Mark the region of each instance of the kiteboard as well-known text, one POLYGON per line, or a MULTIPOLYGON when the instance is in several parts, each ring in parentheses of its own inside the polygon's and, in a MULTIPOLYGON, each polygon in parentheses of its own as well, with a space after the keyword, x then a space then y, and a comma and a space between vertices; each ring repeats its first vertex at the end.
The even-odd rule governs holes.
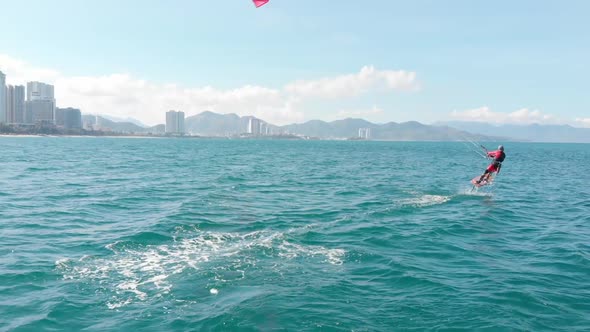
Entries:
POLYGON ((477 176, 471 180, 471 182, 475 187, 479 188, 484 186, 489 185, 493 183, 493 178, 491 175, 486 178, 484 176, 484 179, 480 182, 478 183, 479 180, 481 176, 477 176))

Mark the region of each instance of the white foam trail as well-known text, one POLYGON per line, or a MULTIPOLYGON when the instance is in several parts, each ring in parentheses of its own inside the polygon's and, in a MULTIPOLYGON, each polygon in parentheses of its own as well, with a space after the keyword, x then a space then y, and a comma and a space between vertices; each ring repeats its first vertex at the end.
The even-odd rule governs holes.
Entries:
POLYGON ((136 288, 140 285, 138 281, 126 281, 117 285, 117 293, 124 292, 129 292, 134 293, 137 297, 137 298, 141 300, 145 300, 147 298, 147 294, 146 293, 139 290, 136 288))
POLYGON ((79 260, 73 260, 66 258, 56 261, 56 269, 62 273, 64 279, 96 282, 108 290, 110 284, 111 291, 117 294, 113 300, 108 301, 107 306, 112 310, 132 303, 128 298, 131 292, 133 299, 144 301, 152 297, 157 297, 170 292, 174 286, 169 279, 170 276, 189 270, 200 270, 206 263, 208 271, 221 271, 222 276, 214 276, 216 282, 229 282, 246 277, 249 269, 255 268, 257 261, 276 258, 282 258, 277 261, 300 259, 318 259, 322 262, 334 265, 342 265, 346 252, 341 249, 331 249, 320 246, 307 245, 290 242, 282 232, 257 231, 245 234, 210 232, 198 232, 196 236, 191 232, 178 235, 172 244, 139 246, 126 245, 118 241, 106 246, 113 254, 107 257, 85 257, 79 260))
POLYGON ((398 202, 403 206, 424 207, 435 205, 442 204, 449 201, 451 198, 451 196, 435 195, 421 195, 423 196, 413 198, 403 199, 398 202))

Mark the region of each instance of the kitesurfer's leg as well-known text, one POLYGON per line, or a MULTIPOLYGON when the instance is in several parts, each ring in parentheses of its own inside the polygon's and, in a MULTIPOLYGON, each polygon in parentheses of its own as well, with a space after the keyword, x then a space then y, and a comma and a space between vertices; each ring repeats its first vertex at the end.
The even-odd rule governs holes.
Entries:
POLYGON ((487 174, 489 178, 489 171, 486 169, 484 173, 481 175, 479 180, 475 182, 479 184, 480 183, 481 183, 484 178, 484 176, 485 178, 487 174))
POLYGON ((481 182, 483 179, 485 175, 485 173, 481 175, 479 179, 479 180, 476 181, 477 184, 481 183, 481 182))

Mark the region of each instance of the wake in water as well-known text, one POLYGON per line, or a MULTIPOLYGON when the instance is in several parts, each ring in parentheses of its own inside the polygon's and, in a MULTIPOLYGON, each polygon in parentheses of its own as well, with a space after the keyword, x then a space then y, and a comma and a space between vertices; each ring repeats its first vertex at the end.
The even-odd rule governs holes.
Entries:
POLYGON ((459 190, 457 194, 454 196, 465 196, 484 197, 493 197, 493 191, 488 189, 489 188, 480 188, 466 187, 464 188, 459 190))
POLYGON ((402 207, 415 207, 419 208, 442 204, 447 202, 451 200, 452 196, 437 195, 433 195, 425 194, 427 195, 422 195, 418 197, 403 199, 396 202, 402 207))
POLYGON ((444 204, 449 202, 456 198, 468 196, 475 197, 492 197, 494 193, 490 190, 486 190, 478 189, 474 190, 468 187, 465 187, 454 194, 448 195, 422 194, 415 192, 410 192, 416 196, 414 197, 406 198, 394 201, 396 206, 401 208, 405 207, 422 208, 438 205, 444 204))
POLYGON ((219 287, 226 283, 237 281, 247 278, 249 273, 256 273, 257 267, 273 261, 269 274, 273 275, 284 273, 289 265, 297 264, 297 260, 303 260, 305 265, 314 262, 340 266, 343 262, 345 251, 341 249, 330 249, 320 246, 299 244, 288 240, 282 232, 258 231, 245 234, 210 232, 179 234, 183 238, 175 238, 173 243, 160 245, 140 245, 117 241, 106 246, 114 254, 107 257, 99 257, 85 256, 77 260, 69 259, 61 259, 56 262, 56 269, 63 275, 63 279, 87 282, 96 286, 98 291, 103 290, 109 298, 106 304, 111 310, 138 301, 143 301, 164 296, 172 291, 175 285, 172 276, 190 273, 201 274, 204 282, 216 285, 215 291, 210 290, 211 294, 217 294, 219 287))

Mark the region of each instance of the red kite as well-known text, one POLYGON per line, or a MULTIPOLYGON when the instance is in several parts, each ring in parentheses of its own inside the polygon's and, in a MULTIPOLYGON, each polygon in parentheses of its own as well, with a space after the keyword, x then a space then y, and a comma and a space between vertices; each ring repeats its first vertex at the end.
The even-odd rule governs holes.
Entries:
POLYGON ((257 7, 257 8, 262 6, 269 2, 269 0, 253 0, 254 5, 257 7))

